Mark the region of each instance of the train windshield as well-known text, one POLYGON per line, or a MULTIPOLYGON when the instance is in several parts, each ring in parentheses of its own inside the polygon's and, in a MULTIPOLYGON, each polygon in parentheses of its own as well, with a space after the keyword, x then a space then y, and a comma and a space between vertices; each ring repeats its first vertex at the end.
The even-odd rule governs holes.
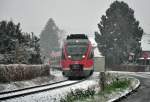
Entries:
POLYGON ((83 58, 81 57, 86 53, 88 46, 88 44, 68 44, 66 50, 67 48, 67 52, 68 56, 71 56, 71 59, 75 60, 79 60, 83 58))

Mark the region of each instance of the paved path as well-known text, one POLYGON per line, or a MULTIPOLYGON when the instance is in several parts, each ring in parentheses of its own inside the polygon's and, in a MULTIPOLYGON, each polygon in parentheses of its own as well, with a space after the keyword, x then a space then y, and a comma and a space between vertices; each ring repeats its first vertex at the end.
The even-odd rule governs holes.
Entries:
POLYGON ((141 84, 140 88, 136 91, 138 92, 135 92, 130 95, 126 98, 125 98, 119 102, 150 102, 150 73, 146 73, 142 72, 143 73, 139 73, 131 74, 140 80, 141 84))

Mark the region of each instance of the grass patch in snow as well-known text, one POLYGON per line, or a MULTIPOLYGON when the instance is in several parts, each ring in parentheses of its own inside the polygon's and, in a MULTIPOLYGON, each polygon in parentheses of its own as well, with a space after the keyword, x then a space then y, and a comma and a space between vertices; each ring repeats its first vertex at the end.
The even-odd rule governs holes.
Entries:
MULTIPOLYGON (((110 84, 106 85, 104 91, 101 91, 101 90, 93 96, 93 98, 84 99, 86 100, 81 102, 106 102, 110 99, 114 97, 116 94, 120 94, 120 92, 122 92, 126 89, 131 85, 131 80, 130 80, 126 78, 121 78, 120 80, 116 81, 117 80, 114 81, 110 84)), ((82 101, 77 101, 80 102, 82 101)))
MULTIPOLYGON (((117 80, 112 82, 112 83, 105 86, 104 93, 110 93, 115 91, 127 89, 125 88, 129 87, 130 83, 130 80, 125 78, 121 78, 123 79, 119 79, 117 80)), ((100 91, 100 93, 101 93, 101 92, 100 91)))

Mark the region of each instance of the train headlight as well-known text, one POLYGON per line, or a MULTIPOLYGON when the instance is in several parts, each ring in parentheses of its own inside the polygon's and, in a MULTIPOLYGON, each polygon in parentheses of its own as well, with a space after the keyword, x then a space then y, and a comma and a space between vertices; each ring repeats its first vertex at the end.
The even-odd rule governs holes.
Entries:
POLYGON ((85 55, 83 55, 82 58, 85 58, 85 55))
POLYGON ((70 54, 68 57, 69 58, 71 58, 70 54))

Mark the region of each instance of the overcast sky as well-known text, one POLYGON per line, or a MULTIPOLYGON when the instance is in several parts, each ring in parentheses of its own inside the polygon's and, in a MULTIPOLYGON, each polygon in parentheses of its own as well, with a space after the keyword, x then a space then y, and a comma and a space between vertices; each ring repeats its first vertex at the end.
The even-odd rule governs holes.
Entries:
MULTIPOLYGON (((12 20, 16 23, 20 22, 21 23, 21 27, 23 32, 33 32, 37 35, 39 35, 41 31, 44 27, 49 18, 53 18, 56 24, 60 28, 65 30, 66 32, 71 33, 82 33, 93 34, 93 32, 98 30, 97 25, 97 24, 100 20, 100 18, 105 12, 110 5, 114 0, 0 0, 0 21, 3 20, 12 20)), ((149 14, 150 6, 150 0, 122 0, 125 1, 135 12, 135 18, 140 21, 140 25, 144 30, 145 32, 150 34, 150 12, 149 14)))

